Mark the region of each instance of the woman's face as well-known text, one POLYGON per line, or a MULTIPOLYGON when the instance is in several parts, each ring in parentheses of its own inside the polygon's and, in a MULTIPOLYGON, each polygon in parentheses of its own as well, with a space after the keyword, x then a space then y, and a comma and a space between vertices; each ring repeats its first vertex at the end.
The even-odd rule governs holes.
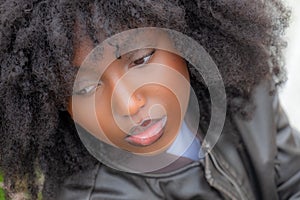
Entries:
MULTIPOLYGON (((74 85, 73 95, 69 103, 69 111, 74 120, 98 139, 122 149, 135 153, 146 154, 160 152, 169 147, 176 137, 186 110, 189 97, 189 78, 185 60, 176 54, 162 49, 145 47, 124 53, 117 52, 123 43, 120 40, 113 44, 109 43, 111 48, 104 48, 102 54, 96 60, 90 59, 92 51, 94 47, 90 39, 85 37, 75 43, 73 66, 81 66, 74 85), (96 68, 97 72, 88 70, 85 66, 89 66, 96 68), (97 81, 91 78, 97 74, 97 81)), ((166 34, 161 34, 159 37, 150 33, 147 38, 155 39, 157 47, 162 47, 166 49, 173 48, 171 42, 166 34)))

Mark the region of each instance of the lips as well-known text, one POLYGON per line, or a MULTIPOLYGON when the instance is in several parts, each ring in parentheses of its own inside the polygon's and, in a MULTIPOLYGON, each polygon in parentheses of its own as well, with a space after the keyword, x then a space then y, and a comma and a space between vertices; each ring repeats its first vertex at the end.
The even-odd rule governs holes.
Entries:
POLYGON ((167 118, 165 115, 163 118, 150 120, 145 120, 141 125, 133 127, 130 131, 128 136, 124 139, 128 142, 133 145, 138 146, 147 146, 152 144, 158 140, 163 134, 164 132, 164 128, 166 124, 167 118))

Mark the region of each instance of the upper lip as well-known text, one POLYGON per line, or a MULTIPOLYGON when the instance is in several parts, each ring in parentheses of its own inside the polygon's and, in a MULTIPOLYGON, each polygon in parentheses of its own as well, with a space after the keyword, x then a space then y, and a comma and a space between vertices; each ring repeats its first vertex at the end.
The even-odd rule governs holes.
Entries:
POLYGON ((150 118, 144 119, 137 125, 132 127, 127 134, 128 134, 128 136, 136 135, 144 131, 150 126, 154 124, 160 120, 166 117, 167 116, 162 116, 164 117, 152 119, 150 118))

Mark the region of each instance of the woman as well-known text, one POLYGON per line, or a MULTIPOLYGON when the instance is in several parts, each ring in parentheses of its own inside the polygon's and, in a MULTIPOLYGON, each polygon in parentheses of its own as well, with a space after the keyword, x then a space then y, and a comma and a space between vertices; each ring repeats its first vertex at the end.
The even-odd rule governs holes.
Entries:
MULTIPOLYGON (((1 100, 0 107, 1 117, 0 158, 1 168, 5 175, 5 184, 8 195, 24 190, 30 194, 32 199, 36 199, 38 194, 38 170, 41 170, 45 178, 42 194, 44 199, 122 199, 189 199, 193 198, 208 199, 284 199, 299 197, 299 144, 281 109, 276 96, 276 89, 284 80, 281 49, 286 45, 282 40, 282 34, 287 25, 289 13, 279 0, 263 1, 112 1, 107 2, 65 1, 1 1, 0 13, 1 17, 1 100), (92 48, 117 33, 137 27, 162 27, 178 31, 192 38, 204 47, 218 67, 223 79, 227 98, 227 114, 222 136, 211 152, 202 159, 184 164, 177 169, 148 176, 144 174, 132 174, 102 164, 88 152, 78 136, 74 123, 71 105, 72 90, 78 68, 73 66, 76 60, 80 66, 91 49, 84 47, 80 41, 86 41, 92 48), (105 183, 105 176, 110 180, 105 183)), ((209 129, 211 103, 208 89, 201 77, 188 61, 188 77, 198 99, 201 112, 199 126, 204 133, 209 129)), ((117 54, 116 58, 123 57, 117 54)))

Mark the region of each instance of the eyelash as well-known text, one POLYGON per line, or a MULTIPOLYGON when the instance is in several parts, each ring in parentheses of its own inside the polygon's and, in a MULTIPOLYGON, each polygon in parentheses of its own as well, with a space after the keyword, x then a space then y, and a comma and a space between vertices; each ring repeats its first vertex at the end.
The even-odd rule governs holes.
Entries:
POLYGON ((79 91, 74 92, 75 95, 88 96, 86 95, 92 94, 95 90, 96 92, 96 90, 100 85, 101 87, 101 82, 100 82, 96 85, 97 84, 92 84, 83 88, 84 89, 80 89, 79 91))
POLYGON ((153 50, 149 53, 146 53, 148 54, 142 56, 139 58, 135 60, 131 63, 130 62, 129 68, 141 65, 148 63, 148 62, 151 58, 155 52, 155 49, 153 50), (138 62, 141 61, 142 61, 142 63, 138 62), (147 60, 144 60, 145 59, 147 60))
MULTIPOLYGON (((155 49, 149 53, 145 55, 144 55, 130 63, 129 68, 142 65, 148 63, 148 62, 151 58, 154 53, 155 53, 155 49), (141 61, 142 61, 142 63, 138 62, 141 61)), ((100 82, 96 85, 90 85, 78 91, 74 92, 75 95, 88 96, 86 95, 92 94, 100 85, 101 87, 101 82, 100 82)))

